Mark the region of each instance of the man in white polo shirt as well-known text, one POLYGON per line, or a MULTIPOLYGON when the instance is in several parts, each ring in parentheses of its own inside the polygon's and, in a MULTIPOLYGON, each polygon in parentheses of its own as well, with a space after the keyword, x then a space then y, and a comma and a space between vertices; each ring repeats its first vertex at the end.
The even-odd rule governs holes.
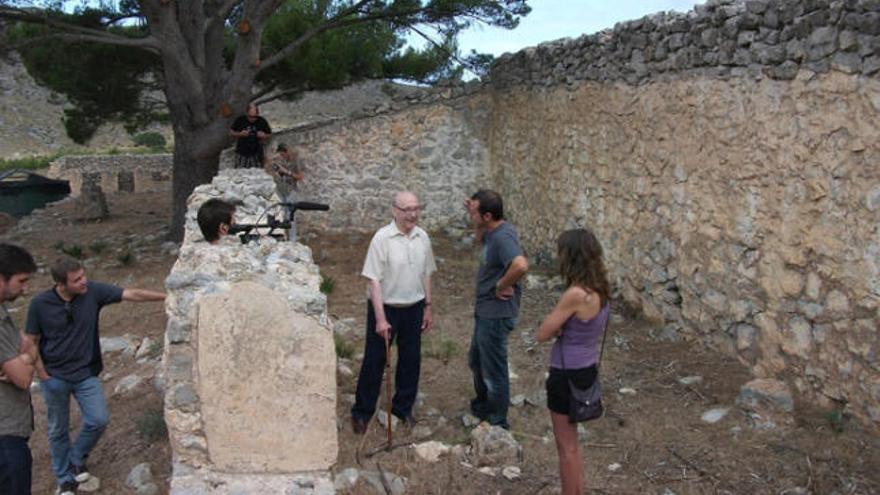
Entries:
POLYGON ((398 360, 395 378, 396 389, 392 402, 392 413, 410 427, 414 422, 412 411, 417 394, 420 370, 421 334, 431 331, 433 320, 431 310, 432 299, 431 275, 436 269, 430 240, 426 232, 417 225, 422 208, 413 192, 400 192, 395 195, 392 205, 393 221, 377 231, 371 241, 361 275, 368 279, 367 327, 364 356, 358 380, 355 403, 351 410, 353 431, 362 435, 375 411, 386 360, 385 344, 396 340, 398 348, 398 360))

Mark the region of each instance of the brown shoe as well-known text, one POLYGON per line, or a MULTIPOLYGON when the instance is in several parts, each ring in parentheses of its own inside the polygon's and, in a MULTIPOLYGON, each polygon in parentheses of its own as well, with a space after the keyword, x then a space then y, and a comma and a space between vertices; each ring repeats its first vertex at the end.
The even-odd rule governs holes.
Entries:
POLYGON ((367 421, 353 417, 352 418, 352 429, 355 434, 360 435, 365 434, 367 427, 367 421))

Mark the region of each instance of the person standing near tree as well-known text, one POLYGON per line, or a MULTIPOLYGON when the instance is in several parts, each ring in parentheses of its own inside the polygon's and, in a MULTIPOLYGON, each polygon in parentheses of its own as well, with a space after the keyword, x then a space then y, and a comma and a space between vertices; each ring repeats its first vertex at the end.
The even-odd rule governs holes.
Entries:
POLYGON ((516 230, 504 218, 502 197, 496 192, 483 189, 464 201, 464 205, 476 231, 477 239, 481 244, 481 252, 476 284, 475 325, 469 351, 469 365, 472 371, 476 396, 471 402, 471 412, 480 419, 509 430, 507 416, 509 401, 508 336, 516 324, 522 291, 519 281, 528 272, 528 263, 521 249, 516 230))
POLYGON ((36 351, 16 328, 4 304, 13 301, 25 292, 31 275, 37 268, 31 255, 23 248, 5 243, 0 245, 0 493, 7 495, 31 495, 32 458, 28 443, 33 427, 33 411, 31 403, 30 386, 35 371, 36 351))
MULTIPOLYGON (((284 143, 278 143, 276 153, 266 165, 266 170, 275 180, 278 195, 282 202, 290 204, 298 201, 299 184, 304 180, 305 174, 301 158, 295 150, 291 149, 284 143)), ((290 228, 287 232, 287 238, 292 241, 296 241, 297 233, 295 219, 292 215, 290 219, 291 223, 290 228)))
POLYGON ((367 324, 365 350, 356 390, 356 400, 351 410, 353 431, 357 434, 365 433, 368 421, 374 414, 386 361, 386 346, 396 339, 398 350, 398 361, 395 376, 395 391, 390 412, 411 427, 415 422, 412 411, 417 395, 420 372, 421 336, 431 330, 433 325, 431 276, 436 267, 430 240, 426 232, 417 226, 421 207, 416 196, 408 191, 395 194, 392 204, 392 222, 378 230, 371 241, 362 272, 368 283, 367 324))
POLYGON ((38 351, 36 367, 47 409, 48 438, 53 471, 56 477, 60 495, 74 495, 79 483, 91 478, 85 461, 99 440, 109 422, 109 414, 99 375, 103 368, 98 327, 100 310, 105 306, 123 301, 163 301, 166 294, 150 290, 126 288, 87 280, 84 266, 77 259, 66 257, 56 262, 49 270, 56 285, 32 298, 28 311, 25 336, 38 351), (83 423, 78 436, 71 447, 69 413, 71 395, 80 407, 83 423))
POLYGON ((249 103, 246 115, 236 118, 229 130, 229 136, 237 139, 235 150, 236 157, 235 168, 258 168, 263 166, 264 160, 264 151, 263 144, 270 136, 272 131, 266 119, 260 116, 258 106, 254 103, 249 103))

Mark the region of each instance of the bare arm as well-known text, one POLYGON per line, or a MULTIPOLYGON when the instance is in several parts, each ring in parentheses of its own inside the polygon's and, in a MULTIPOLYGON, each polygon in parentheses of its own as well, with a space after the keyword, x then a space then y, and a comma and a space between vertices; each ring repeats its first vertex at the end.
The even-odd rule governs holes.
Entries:
POLYGON ((423 285, 425 292, 425 303, 422 326, 421 327, 422 332, 427 333, 431 331, 433 327, 432 307, 433 301, 431 280, 431 276, 429 274, 423 278, 423 285))
POLYGON ((584 290, 577 287, 571 287, 564 292, 554 308, 545 318, 536 331, 535 337, 538 342, 544 342, 559 335, 563 324, 577 311, 579 305, 583 302, 585 294, 584 290))
POLYGON ((496 296, 501 299, 509 299, 513 294, 513 286, 528 272, 528 262, 524 256, 519 255, 512 260, 505 273, 502 277, 496 284, 496 296))
POLYGON ((381 286, 378 280, 369 279, 368 286, 369 293, 375 316, 376 324, 376 333, 383 337, 385 340, 389 340, 391 327, 387 321, 384 311, 384 302, 383 302, 381 286))
POLYGON ((122 300, 125 301, 139 302, 160 301, 165 301, 166 293, 143 289, 132 289, 123 289, 122 300))
POLYGON ((39 336, 31 334, 24 334, 23 339, 27 341, 27 343, 23 342, 23 347, 34 359, 34 365, 36 374, 39 379, 44 380, 48 379, 50 376, 45 368, 38 350, 39 348, 39 336))
POLYGON ((28 353, 22 353, 2 363, 2 375, 0 375, 0 379, 10 382, 17 387, 26 391, 30 386, 35 371, 35 367, 33 357, 28 353))

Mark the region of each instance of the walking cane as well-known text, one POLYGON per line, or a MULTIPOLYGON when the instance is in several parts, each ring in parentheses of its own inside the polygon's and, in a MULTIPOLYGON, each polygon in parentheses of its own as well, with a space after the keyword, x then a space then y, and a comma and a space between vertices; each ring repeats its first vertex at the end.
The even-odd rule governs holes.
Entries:
POLYGON ((387 410, 386 416, 387 438, 387 445, 386 450, 390 451, 392 447, 392 414, 391 416, 392 401, 390 388, 391 358, 390 335, 385 340, 386 363, 385 366, 385 386, 387 410))

